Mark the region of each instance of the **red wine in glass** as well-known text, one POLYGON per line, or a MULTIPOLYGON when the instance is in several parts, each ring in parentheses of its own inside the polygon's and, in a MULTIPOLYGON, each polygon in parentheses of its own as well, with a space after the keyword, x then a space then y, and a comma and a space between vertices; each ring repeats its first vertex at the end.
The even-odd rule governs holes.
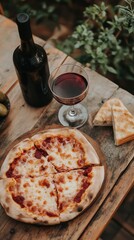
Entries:
POLYGON ((83 67, 81 67, 78 65, 67 64, 63 64, 58 68, 55 69, 51 74, 48 82, 49 84, 50 89, 52 92, 55 99, 59 102, 63 104, 64 104, 60 109, 58 115, 60 123, 65 126, 78 127, 82 126, 84 124, 88 117, 87 111, 83 105, 79 104, 78 103, 82 101, 85 97, 87 93, 88 89, 88 76, 83 67))
POLYGON ((74 73, 66 73, 57 77, 53 83, 52 89, 55 93, 55 94, 60 96, 64 98, 70 98, 75 97, 79 95, 85 90, 87 86, 87 82, 84 77, 78 74, 74 73))

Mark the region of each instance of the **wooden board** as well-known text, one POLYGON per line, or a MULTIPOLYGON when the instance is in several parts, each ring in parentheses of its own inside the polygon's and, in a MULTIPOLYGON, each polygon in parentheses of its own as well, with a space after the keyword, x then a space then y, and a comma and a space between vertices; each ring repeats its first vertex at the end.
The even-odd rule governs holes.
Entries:
MULTIPOLYGON (((24 139, 32 136, 37 133, 42 132, 49 131, 49 129, 61 128, 65 128, 60 126, 54 124, 54 125, 51 126, 49 125, 42 129, 36 129, 28 132, 24 134, 18 138, 13 142, 11 144, 8 148, 7 151, 4 156, 3 160, 4 162, 4 159, 10 150, 17 144, 24 139)), ((4 228, 6 221, 6 224, 9 224, 10 229, 15 229, 17 228, 17 232, 19 231, 21 236, 21 234, 25 234, 24 230, 23 229, 23 223, 18 222, 4 215, 6 215, 2 209, 2 214, 1 218, 6 220, 2 222, 1 223, 0 227, 1 237, 5 238, 5 232, 1 230, 4 228), (20 229, 18 229, 18 224, 20 227, 20 229), (21 225, 22 223, 22 227, 21 225)), ((90 137, 84 133, 80 131, 87 139, 91 144, 97 153, 99 157, 102 166, 103 165, 105 168, 105 181, 107 181, 106 166, 105 157, 100 148, 98 144, 90 137)), ((97 196, 92 203, 90 207, 90 212, 91 210, 93 205, 97 203, 96 202, 98 199, 98 194, 99 194, 103 191, 103 187, 105 183, 104 181, 99 193, 98 192, 97 196)), ((37 232, 39 227, 40 228, 40 232, 42 228, 35 225, 33 226, 34 225, 27 224, 28 229, 30 226, 31 235, 33 231, 35 228, 37 232)), ((61 223, 58 227, 61 229, 64 223, 61 223)), ((56 227, 58 226, 53 226, 53 228, 58 228, 56 227)), ((52 229, 52 226, 51 227, 47 227, 52 229)), ((68 224, 68 222, 67 222, 64 224, 68 224)), ((42 229, 42 231, 44 227, 43 225, 42 229)), ((40 239, 40 234, 38 236, 40 239)), ((17 240, 17 237, 13 239, 15 239, 17 240)), ((75 218, 79 218, 79 216, 75 218)), ((85 212, 81 213, 84 214, 84 213, 85 212)), ((15 231, 16 233, 16 230, 14 230, 15 231)), ((47 228, 46 226, 45 228, 47 228)), ((10 232, 12 232, 11 230, 10 232)), ((48 236, 47 237, 48 239, 48 236)))

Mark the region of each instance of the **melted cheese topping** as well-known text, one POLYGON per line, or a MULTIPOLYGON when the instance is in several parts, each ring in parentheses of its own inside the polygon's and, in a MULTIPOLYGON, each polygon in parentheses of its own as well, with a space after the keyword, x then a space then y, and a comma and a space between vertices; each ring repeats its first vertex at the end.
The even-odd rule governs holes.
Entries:
POLYGON ((18 157, 13 160, 14 161, 10 163, 8 171, 6 172, 6 176, 8 177, 12 177, 29 176, 38 176, 46 174, 54 173, 56 172, 52 164, 47 161, 46 157, 43 156, 43 152, 42 152, 38 150, 34 147, 32 147, 32 148, 26 151, 24 150, 22 154, 18 157))
POLYGON ((53 182, 53 177, 54 176, 50 175, 48 177, 40 176, 42 177, 30 178, 24 178, 26 177, 17 178, 12 186, 9 187, 9 191, 11 192, 13 200, 18 204, 19 204, 21 208, 25 208, 26 210, 27 211, 37 215, 44 216, 44 215, 53 216, 58 216, 57 203, 57 197, 54 183, 53 182))
POLYGON ((90 169, 82 170, 73 170, 69 172, 59 173, 55 175, 55 180, 57 191, 58 191, 59 207, 60 212, 66 211, 65 210, 66 208, 70 208, 71 210, 71 207, 77 205, 77 203, 81 202, 81 199, 85 193, 86 190, 91 183, 92 177, 92 168, 88 168, 90 169))
POLYGON ((35 142, 35 143, 37 147, 42 149, 48 153, 47 160, 53 164, 59 171, 66 170, 68 170, 76 168, 80 168, 86 165, 87 164, 85 156, 85 152, 83 148, 81 143, 78 141, 72 136, 67 137, 63 137, 59 135, 60 136, 49 137, 45 138, 42 142, 35 142))

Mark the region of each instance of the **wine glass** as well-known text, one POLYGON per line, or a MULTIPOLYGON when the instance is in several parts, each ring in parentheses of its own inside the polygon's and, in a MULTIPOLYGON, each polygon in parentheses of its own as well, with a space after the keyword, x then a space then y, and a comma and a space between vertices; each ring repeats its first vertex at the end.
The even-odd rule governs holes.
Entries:
POLYGON ((80 102, 86 97, 88 90, 88 76, 86 72, 83 67, 75 64, 64 64, 54 69, 51 74, 48 81, 49 87, 55 99, 60 103, 65 104, 59 109, 58 116, 59 120, 62 125, 64 126, 68 126, 77 128, 82 126, 87 120, 88 118, 88 114, 87 110, 84 106, 79 103, 80 102))

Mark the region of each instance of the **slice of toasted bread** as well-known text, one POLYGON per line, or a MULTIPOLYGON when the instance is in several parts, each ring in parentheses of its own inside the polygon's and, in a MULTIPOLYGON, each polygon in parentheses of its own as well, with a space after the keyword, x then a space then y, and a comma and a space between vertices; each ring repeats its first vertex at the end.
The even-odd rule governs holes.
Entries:
POLYGON ((129 141, 134 140, 134 117, 127 109, 124 105, 122 106, 117 106, 113 105, 112 107, 112 111, 113 127, 114 133, 115 145, 118 146, 129 141))
POLYGON ((99 110, 95 117, 93 121, 93 125, 96 126, 112 126, 112 112, 111 108, 113 105, 116 106, 121 106, 124 104, 117 98, 114 98, 107 100, 102 106, 99 110))

